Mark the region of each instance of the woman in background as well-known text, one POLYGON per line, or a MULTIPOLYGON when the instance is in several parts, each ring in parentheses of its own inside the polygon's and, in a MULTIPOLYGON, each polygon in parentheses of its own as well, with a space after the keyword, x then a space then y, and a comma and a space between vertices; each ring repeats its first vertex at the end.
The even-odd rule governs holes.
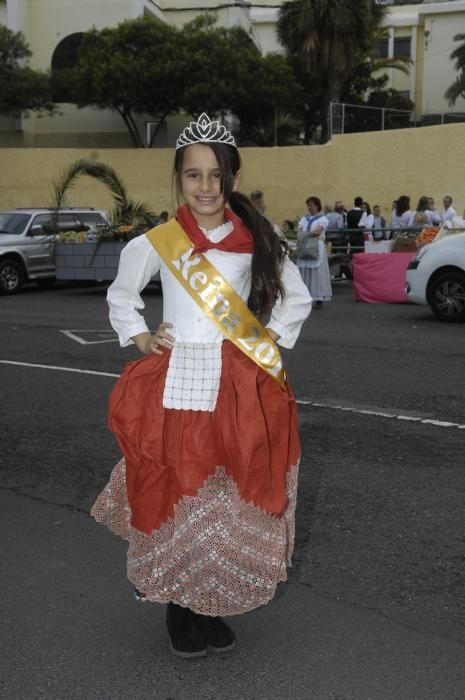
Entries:
POLYGON ((324 302, 331 301, 332 291, 328 257, 325 244, 326 236, 326 230, 329 225, 329 220, 322 212, 321 200, 315 196, 311 196, 306 201, 308 214, 300 219, 297 234, 299 242, 308 232, 311 237, 318 238, 318 259, 297 259, 297 265, 304 282, 308 289, 313 300, 313 308, 322 308, 324 302))
POLYGON ((391 229, 405 229, 409 227, 409 223, 412 215, 412 211, 410 209, 410 198, 405 195, 401 195, 398 199, 392 213, 391 229))

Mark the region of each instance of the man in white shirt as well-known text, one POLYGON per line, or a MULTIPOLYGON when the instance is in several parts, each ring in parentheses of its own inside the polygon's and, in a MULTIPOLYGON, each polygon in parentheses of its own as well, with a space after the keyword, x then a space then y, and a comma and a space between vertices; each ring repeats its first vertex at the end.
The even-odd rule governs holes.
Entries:
POLYGON ((444 210, 441 215, 442 223, 445 223, 449 221, 452 222, 454 217, 458 215, 455 210, 452 206, 453 198, 449 195, 445 195, 443 199, 444 210))
POLYGON ((438 210, 436 210, 435 206, 435 202, 433 197, 428 197, 428 210, 430 214, 430 217, 432 225, 440 225, 441 223, 441 215, 438 210))

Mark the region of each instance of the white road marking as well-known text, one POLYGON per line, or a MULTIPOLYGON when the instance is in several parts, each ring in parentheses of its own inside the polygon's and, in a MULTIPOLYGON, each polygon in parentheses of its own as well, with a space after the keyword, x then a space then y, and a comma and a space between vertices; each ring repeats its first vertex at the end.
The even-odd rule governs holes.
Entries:
MULTIPOLYGON (((308 399, 296 399, 296 403, 303 406, 311 406, 317 408, 324 408, 338 411, 349 412, 361 415, 366 415, 391 419, 415 422, 427 425, 433 425, 437 427, 465 430, 465 424, 458 423, 414 416, 376 410, 367 409, 313 401, 308 399)), ((119 378, 120 374, 91 370, 32 363, 8 360, 0 360, 0 364, 43 369, 108 377, 119 378)))
POLYGON ((76 342, 83 345, 102 344, 102 343, 117 342, 118 340, 114 332, 109 330, 98 330, 78 329, 66 330, 60 329, 60 332, 76 342), (97 340, 87 340, 81 336, 77 335, 79 333, 107 335, 112 335, 111 339, 97 340))
POLYGON ((119 374, 90 370, 49 365, 30 363, 16 361, 4 360, 0 360, 0 364, 13 365, 17 366, 30 367, 44 369, 67 372, 72 372, 76 373, 119 378, 119 374))
POLYGON ((446 428, 453 428, 465 430, 465 424, 461 424, 447 421, 441 421, 424 417, 399 414, 393 412, 389 412, 359 408, 352 406, 345 406, 334 404, 318 402, 304 399, 296 399, 296 403, 300 405, 317 407, 318 408, 325 408, 333 410, 350 412, 361 415, 367 415, 392 419, 415 422, 423 424, 446 428))

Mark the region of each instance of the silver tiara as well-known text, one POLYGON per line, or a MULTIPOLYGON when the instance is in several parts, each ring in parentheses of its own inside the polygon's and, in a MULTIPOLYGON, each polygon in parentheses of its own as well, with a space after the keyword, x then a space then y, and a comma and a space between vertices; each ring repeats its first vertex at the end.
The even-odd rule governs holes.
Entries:
POLYGON ((235 140, 232 134, 228 131, 224 125, 221 124, 216 120, 212 122, 206 113, 202 113, 196 122, 191 122, 182 132, 179 136, 176 142, 176 150, 181 147, 198 143, 223 143, 236 146, 235 140))

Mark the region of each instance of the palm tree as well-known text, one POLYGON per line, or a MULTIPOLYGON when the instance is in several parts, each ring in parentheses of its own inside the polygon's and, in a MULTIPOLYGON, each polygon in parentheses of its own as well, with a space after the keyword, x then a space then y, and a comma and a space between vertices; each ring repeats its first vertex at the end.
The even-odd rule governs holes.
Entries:
POLYGON ((381 72, 386 73, 388 69, 398 70, 408 76, 410 73, 410 68, 413 62, 410 56, 402 55, 391 57, 382 58, 377 55, 377 46, 380 41, 388 39, 389 33, 386 27, 380 26, 372 29, 372 37, 373 43, 370 57, 371 69, 373 73, 381 72))
POLYGON ((114 201, 114 208, 110 216, 113 223, 129 224, 146 223, 151 224, 155 215, 145 203, 131 199, 124 184, 114 169, 105 164, 84 159, 80 159, 74 162, 53 184, 53 193, 54 205, 56 212, 63 204, 69 189, 73 187, 80 176, 90 176, 107 186, 114 201))
POLYGON ((461 33, 454 36, 454 41, 458 41, 463 42, 453 50, 450 56, 451 60, 455 60, 455 68, 458 73, 456 79, 448 89, 445 94, 445 97, 448 101, 450 106, 453 106, 460 97, 465 97, 465 34, 461 33))
POLYGON ((361 54, 369 52, 373 46, 373 31, 379 27, 386 12, 385 6, 377 4, 374 0, 288 0, 281 7, 278 19, 277 30, 279 40, 289 56, 300 56, 303 68, 309 80, 309 91, 319 90, 321 94, 320 120, 322 129, 321 140, 324 144, 328 139, 328 115, 331 101, 340 101, 343 88, 349 78, 361 54))

